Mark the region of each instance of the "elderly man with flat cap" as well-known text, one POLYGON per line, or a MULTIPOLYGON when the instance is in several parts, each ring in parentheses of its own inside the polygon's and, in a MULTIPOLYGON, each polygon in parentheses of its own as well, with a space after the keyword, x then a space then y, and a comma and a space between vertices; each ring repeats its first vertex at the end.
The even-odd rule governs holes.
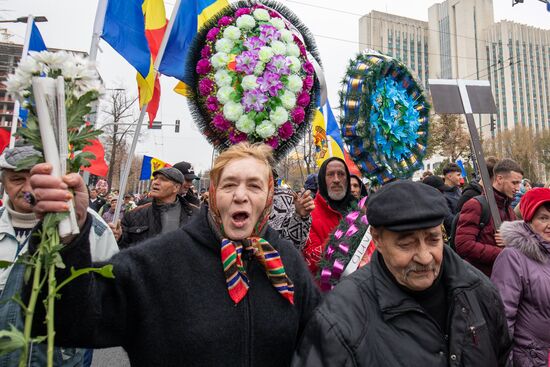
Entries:
POLYGON ((463 260, 444 244, 441 225, 448 211, 445 200, 434 187, 409 181, 397 181, 386 185, 369 199, 367 216, 377 248, 370 263, 346 278, 328 295, 309 321, 302 340, 294 356, 293 367, 343 366, 505 366, 511 345, 502 302, 497 291, 488 278, 463 260))
POLYGON ((179 228, 188 221, 191 216, 199 209, 188 202, 182 197, 177 195, 185 179, 183 174, 176 168, 171 167, 161 169, 153 172, 153 179, 149 196, 153 199, 153 201, 140 206, 125 214, 122 220, 122 234, 119 230, 115 230, 115 234, 118 238, 119 248, 126 248, 134 245, 146 239, 175 230, 179 228))

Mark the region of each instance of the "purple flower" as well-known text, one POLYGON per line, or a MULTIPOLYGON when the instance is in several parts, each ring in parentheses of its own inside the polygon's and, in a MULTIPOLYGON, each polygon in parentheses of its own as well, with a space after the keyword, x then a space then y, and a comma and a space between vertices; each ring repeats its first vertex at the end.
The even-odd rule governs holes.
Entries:
POLYGON ((240 132, 235 132, 235 130, 231 130, 229 133, 229 139, 232 144, 237 144, 243 141, 246 141, 248 138, 247 134, 240 132))
POLYGON ((235 17, 237 18, 241 16, 242 15, 249 14, 251 13, 251 9, 249 8, 239 8, 235 13, 235 17))
POLYGON ((269 14, 271 17, 272 18, 281 18, 281 16, 276 12, 271 10, 270 9, 269 14))
POLYGON ((203 78, 199 83, 199 90, 200 94, 204 96, 208 95, 212 92, 214 84, 214 83, 211 79, 207 78, 203 78))
POLYGON ((265 72, 262 76, 257 78, 257 82, 261 91, 265 93, 269 93, 272 97, 277 96, 279 90, 283 88, 283 84, 280 80, 280 75, 270 72, 265 72))
POLYGON ((198 61, 196 68, 196 72, 201 75, 209 73, 211 70, 211 65, 209 60, 205 59, 202 59, 198 61))
POLYGON ((258 37, 254 36, 254 37, 247 38, 243 43, 243 47, 244 45, 248 50, 252 51, 256 51, 260 49, 262 47, 266 45, 266 42, 262 39, 258 37))
POLYGON ((243 72, 247 74, 252 74, 259 60, 258 52, 248 51, 244 51, 235 58, 236 65, 235 68, 236 71, 243 72))
POLYGON ((291 62, 285 56, 281 55, 275 55, 271 60, 266 66, 266 70, 281 75, 289 75, 290 73, 290 66, 291 62))
POLYGON ((303 91, 297 96, 296 103, 299 106, 306 107, 309 105, 310 101, 310 96, 308 92, 303 91))
POLYGON ((301 124, 304 121, 305 117, 305 112, 303 108, 301 107, 297 107, 291 112, 291 116, 292 120, 297 124, 301 124))
POLYGON ((277 149, 278 145, 279 147, 279 142, 277 137, 276 136, 272 136, 274 137, 270 137, 267 141, 266 139, 265 144, 266 144, 273 148, 273 149, 277 149))
POLYGON ((215 128, 216 128, 221 131, 225 131, 231 127, 231 123, 222 116, 224 115, 218 114, 213 118, 212 122, 215 128))
POLYGON ((277 29, 277 28, 271 25, 267 24, 262 24, 259 26, 260 34, 260 38, 265 41, 268 42, 272 41, 277 40, 280 38, 280 33, 277 29))
POLYGON ((307 61, 302 65, 303 70, 308 74, 313 74, 314 72, 314 68, 311 62, 307 61))
POLYGON ((244 107, 246 112, 251 112, 249 111, 253 110, 257 112, 260 112, 264 110, 264 104, 268 101, 268 97, 258 89, 254 89, 252 90, 244 91, 242 100, 241 101, 244 107))
POLYGON ((207 32, 206 39, 209 41, 213 41, 215 40, 217 36, 220 31, 220 29, 216 27, 215 27, 211 29, 207 32))
POLYGON ((279 131, 279 136, 281 139, 286 140, 290 138, 293 135, 294 131, 292 123, 289 121, 287 121, 279 128, 278 133, 279 131))
POLYGON ((209 96, 206 101, 206 105, 208 109, 209 110, 213 112, 217 111, 219 107, 219 104, 217 98, 214 96, 209 96))
POLYGON ((313 76, 312 75, 308 75, 304 80, 304 90, 309 91, 312 89, 314 82, 313 76))
POLYGON ((230 24, 233 20, 234 19, 228 16, 224 16, 218 20, 218 25, 221 26, 226 26, 230 24))
POLYGON ((297 44, 300 50, 301 55, 304 57, 306 57, 307 53, 304 45, 300 39, 295 35, 293 35, 294 42, 297 44))
POLYGON ((204 58, 209 58, 211 55, 211 47, 208 45, 206 45, 202 48, 201 53, 201 57, 204 58))

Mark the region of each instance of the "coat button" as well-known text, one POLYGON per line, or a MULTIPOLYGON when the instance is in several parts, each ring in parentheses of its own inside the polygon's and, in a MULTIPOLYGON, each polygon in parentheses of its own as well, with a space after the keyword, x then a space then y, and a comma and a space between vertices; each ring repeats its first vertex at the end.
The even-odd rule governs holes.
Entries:
POLYGON ((466 313, 469 311, 464 307, 462 307, 461 311, 463 312, 461 313, 466 313))
POLYGON ((442 351, 441 352, 440 350, 439 355, 443 357, 445 353, 442 351))
POLYGON ((452 361, 456 361, 457 360, 457 356, 454 354, 453 353, 450 357, 450 358, 452 361))

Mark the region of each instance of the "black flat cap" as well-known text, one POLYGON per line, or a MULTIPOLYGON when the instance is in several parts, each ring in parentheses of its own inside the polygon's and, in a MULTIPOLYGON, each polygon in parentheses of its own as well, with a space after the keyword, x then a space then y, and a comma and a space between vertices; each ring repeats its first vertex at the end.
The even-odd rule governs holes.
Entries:
POLYGON ((164 168, 163 168, 153 172, 153 177, 154 177, 159 174, 160 174, 173 181, 181 185, 184 181, 184 176, 178 169, 171 167, 166 167, 164 168))
POLYGON ((406 180, 398 180, 385 185, 368 199, 367 218, 370 224, 374 227, 383 227, 396 232, 403 232, 434 227, 441 224, 446 216, 449 212, 444 196, 435 188, 419 182, 414 182, 406 180))

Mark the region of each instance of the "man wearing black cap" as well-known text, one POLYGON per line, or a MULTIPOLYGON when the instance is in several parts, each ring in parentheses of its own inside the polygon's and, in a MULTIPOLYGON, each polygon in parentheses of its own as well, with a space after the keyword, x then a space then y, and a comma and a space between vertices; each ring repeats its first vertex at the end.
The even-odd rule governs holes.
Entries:
POLYGON ((194 190, 193 181, 200 178, 195 174, 194 169, 190 162, 182 161, 177 163, 173 167, 177 169, 182 173, 184 177, 184 181, 181 186, 179 194, 182 197, 190 203, 196 206, 200 206, 200 198, 196 194, 194 190))
POLYGON ((184 175, 176 168, 171 167, 158 170, 153 173, 153 179, 150 192, 150 196, 154 201, 140 206, 125 214, 121 222, 122 226, 122 232, 115 230, 120 248, 126 248, 146 239, 150 238, 162 233, 166 233, 180 228, 193 214, 198 208, 190 204, 184 199, 177 195, 184 181, 184 175))
POLYGON ((445 199, 432 186, 408 181, 397 181, 386 185, 370 197, 367 215, 376 249, 370 263, 346 278, 325 298, 308 323, 301 343, 294 356, 293 366, 390 366, 505 366, 511 344, 502 302, 498 293, 488 278, 464 261, 443 243, 441 224, 448 211, 445 199))

